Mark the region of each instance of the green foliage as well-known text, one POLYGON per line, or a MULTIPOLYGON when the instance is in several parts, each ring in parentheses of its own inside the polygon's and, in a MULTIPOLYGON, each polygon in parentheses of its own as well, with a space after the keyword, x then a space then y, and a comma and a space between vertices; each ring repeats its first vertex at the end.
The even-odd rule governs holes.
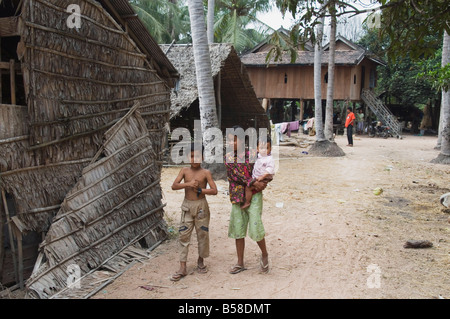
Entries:
POLYGON ((390 45, 387 49, 388 55, 392 58, 409 55, 412 59, 417 60, 424 56, 428 57, 433 55, 436 49, 442 41, 441 37, 444 31, 450 32, 450 2, 446 0, 437 0, 433 1, 425 0, 379 0, 383 7, 381 19, 381 27, 380 32, 381 36, 387 35, 390 39, 390 45))
POLYGON ((434 57, 418 62, 418 64, 421 69, 416 78, 419 80, 424 79, 432 83, 432 87, 438 92, 443 90, 448 91, 450 87, 450 63, 441 68, 442 53, 442 49, 440 49, 435 52, 434 57))
POLYGON ((232 43, 236 50, 240 53, 255 46, 255 45, 264 40, 271 28, 255 17, 257 13, 266 12, 271 8, 269 0, 216 0, 214 31, 215 42, 224 43, 232 43))
MULTIPOLYGON (((283 31, 277 30, 272 33, 269 39, 269 43, 273 45, 266 56, 266 60, 265 61, 268 65, 273 58, 275 62, 281 61, 283 53, 286 51, 290 52, 291 59, 291 63, 295 62, 297 55, 297 51, 293 43, 295 40, 291 42, 292 37, 287 36, 283 31)), ((289 33, 292 35, 294 32, 289 33)))
POLYGON ((145 25, 150 33, 157 43, 170 43, 174 41, 178 43, 191 43, 190 30, 190 26, 189 15, 187 6, 180 1, 156 0, 129 0, 129 1, 133 8, 145 25))
POLYGON ((440 67, 440 53, 428 58, 422 57, 421 61, 415 61, 408 56, 392 58, 388 55, 386 49, 390 44, 390 38, 386 34, 382 35, 375 30, 367 30, 366 35, 357 44, 374 53, 388 62, 386 67, 382 66, 378 67, 378 76, 377 89, 378 93, 383 93, 389 97, 393 103, 397 103, 407 106, 426 104, 429 99, 439 99, 439 93, 435 88, 432 78, 423 76, 429 71, 440 67))

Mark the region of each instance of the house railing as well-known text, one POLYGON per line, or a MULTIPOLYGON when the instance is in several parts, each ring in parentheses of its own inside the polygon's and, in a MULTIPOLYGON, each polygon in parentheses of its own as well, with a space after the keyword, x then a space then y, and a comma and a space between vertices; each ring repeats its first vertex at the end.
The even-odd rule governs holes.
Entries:
POLYGON ((400 138, 402 133, 402 129, 401 125, 391 111, 384 105, 380 99, 378 99, 372 91, 368 89, 363 89, 361 95, 362 100, 369 106, 372 111, 377 117, 380 120, 387 126, 391 129, 392 134, 398 138, 400 138))

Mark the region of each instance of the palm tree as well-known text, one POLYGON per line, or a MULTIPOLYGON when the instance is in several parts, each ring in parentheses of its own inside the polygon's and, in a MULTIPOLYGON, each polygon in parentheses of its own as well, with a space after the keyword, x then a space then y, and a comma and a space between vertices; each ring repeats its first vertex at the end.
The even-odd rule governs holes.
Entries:
POLYGON ((322 96, 321 83, 322 79, 321 74, 321 59, 323 50, 322 47, 323 33, 325 17, 323 16, 319 19, 319 23, 317 26, 317 34, 316 41, 314 47, 315 48, 314 55, 314 85, 315 107, 315 121, 316 137, 316 141, 321 141, 325 140, 324 129, 322 120, 323 116, 322 111, 322 96))
POLYGON ((157 43, 170 43, 174 41, 178 43, 191 43, 190 34, 189 16, 187 7, 179 4, 178 0, 130 0, 130 4, 146 26, 150 33, 157 43))
MULTIPOLYGON (((431 162, 435 163, 450 164, 450 89, 446 88, 442 88, 442 98, 440 119, 439 130, 439 137, 438 146, 440 144, 440 154, 431 162)), ((442 68, 450 62, 450 37, 448 33, 444 30, 444 35, 442 53, 442 68)))
POLYGON ((214 43, 214 22, 215 4, 215 0, 208 0, 207 23, 207 30, 208 42, 209 44, 214 43))
POLYGON ((260 20, 256 18, 257 13, 270 11, 271 6, 269 0, 216 0, 216 20, 214 24, 216 42, 225 43, 232 43, 236 50, 240 53, 246 49, 250 48, 265 39, 268 31, 272 29, 260 20))
POLYGON ((326 104, 325 127, 324 133, 326 138, 331 141, 335 140, 334 139, 333 134, 333 116, 334 94, 335 53, 336 34, 336 30, 337 22, 336 15, 335 0, 330 0, 328 4, 328 10, 330 14, 330 32, 329 49, 328 72, 328 80, 327 89, 326 104))
POLYGON ((330 0, 323 3, 318 13, 318 17, 317 38, 315 42, 314 74, 315 106, 315 121, 317 138, 310 150, 311 153, 316 155, 333 157, 346 155, 342 149, 334 142, 333 131, 334 78, 335 60, 335 51, 336 29, 337 22, 336 13, 336 0, 330 0), (328 73, 327 98, 326 101, 325 128, 323 128, 322 121, 321 84, 321 62, 323 28, 324 20, 324 11, 327 7, 331 17, 331 22, 329 48, 328 73))
MULTIPOLYGON (((211 141, 212 143, 212 136, 208 136, 209 128, 218 127, 218 119, 216 109, 216 107, 213 80, 212 75, 210 54, 205 22, 203 2, 202 0, 188 0, 188 4, 190 20, 195 64, 199 102, 200 117, 201 123, 201 128, 205 149, 208 149, 211 141)), ((208 162, 207 157, 204 161, 208 162)))

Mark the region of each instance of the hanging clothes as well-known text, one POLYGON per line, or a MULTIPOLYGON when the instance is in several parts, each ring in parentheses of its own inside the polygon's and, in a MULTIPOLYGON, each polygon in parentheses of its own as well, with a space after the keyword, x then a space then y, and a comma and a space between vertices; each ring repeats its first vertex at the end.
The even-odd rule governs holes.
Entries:
POLYGON ((279 145, 280 141, 283 141, 282 134, 282 124, 284 123, 278 123, 274 125, 276 126, 275 127, 276 145, 279 145))

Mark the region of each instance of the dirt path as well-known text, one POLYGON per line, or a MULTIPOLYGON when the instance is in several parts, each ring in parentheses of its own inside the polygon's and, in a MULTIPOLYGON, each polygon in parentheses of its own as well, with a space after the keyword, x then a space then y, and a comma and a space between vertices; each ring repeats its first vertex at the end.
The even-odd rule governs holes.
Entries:
MULTIPOLYGON (((335 141, 346 151, 346 156, 338 158, 317 158, 301 153, 308 149, 284 146, 280 150, 280 167, 274 180, 264 192, 264 205, 263 220, 266 230, 266 239, 272 271, 264 275, 259 273, 259 248, 247 237, 245 254, 247 270, 236 275, 229 274, 228 270, 236 262, 234 241, 227 237, 230 203, 226 192, 228 185, 226 181, 218 181, 219 195, 208 197, 212 214, 210 226, 211 256, 206 260, 209 270, 207 274, 198 274, 194 269, 197 256, 195 237, 193 237, 188 263, 189 275, 174 284, 168 278, 178 268, 178 254, 176 238, 167 241, 152 251, 150 260, 135 265, 115 281, 97 294, 93 298, 268 298, 427 298, 450 297, 450 234, 449 213, 439 203, 439 196, 450 191, 450 167, 428 163, 439 154, 435 149, 436 137, 405 136, 404 140, 357 137, 353 148, 346 147, 346 137, 338 136, 335 141), (434 247, 426 249, 404 249, 403 244, 408 239, 428 239, 434 247), (375 187, 382 187, 383 193, 377 196, 372 192, 375 187), (152 291, 138 288, 142 285, 153 285, 152 291)), ((176 230, 179 217, 179 208, 184 195, 180 192, 169 189, 180 168, 163 169, 162 184, 165 196, 167 222, 176 230)))

